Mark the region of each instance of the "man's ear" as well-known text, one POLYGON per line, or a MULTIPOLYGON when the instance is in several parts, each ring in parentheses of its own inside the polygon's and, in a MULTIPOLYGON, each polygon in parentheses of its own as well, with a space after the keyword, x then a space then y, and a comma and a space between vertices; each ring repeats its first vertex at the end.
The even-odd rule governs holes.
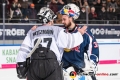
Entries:
POLYGON ((75 20, 71 17, 69 17, 69 18, 71 22, 75 22, 75 20))
POLYGON ((72 16, 71 18, 70 16, 69 18, 72 23, 73 19, 72 16))

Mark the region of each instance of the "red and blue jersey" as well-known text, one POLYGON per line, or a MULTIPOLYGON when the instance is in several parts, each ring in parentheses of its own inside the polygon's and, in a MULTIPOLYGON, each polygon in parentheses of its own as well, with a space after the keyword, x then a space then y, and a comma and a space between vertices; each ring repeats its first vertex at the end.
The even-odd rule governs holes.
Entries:
MULTIPOLYGON (((80 45, 73 48, 68 52, 64 51, 62 59, 64 69, 65 67, 74 66, 78 68, 84 68, 85 67, 84 58, 84 53, 87 53, 88 55, 93 54, 97 56, 99 59, 99 47, 95 38, 92 34, 90 30, 89 31, 89 27, 86 32, 83 36, 83 43, 80 44, 80 45)), ((72 33, 76 33, 78 28, 78 26, 77 26, 72 30, 65 30, 68 31, 72 34, 72 33)), ((93 60, 95 60, 93 56, 92 59, 93 60)))

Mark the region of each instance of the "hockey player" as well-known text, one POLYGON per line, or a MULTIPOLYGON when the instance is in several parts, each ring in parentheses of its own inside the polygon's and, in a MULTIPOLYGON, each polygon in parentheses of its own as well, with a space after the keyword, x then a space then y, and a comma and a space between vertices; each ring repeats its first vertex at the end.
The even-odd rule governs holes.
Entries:
MULTIPOLYGON (((81 70, 83 67, 84 69, 86 65, 85 64, 84 57, 84 53, 87 53, 89 55, 93 54, 97 56, 99 59, 99 48, 95 38, 90 31, 89 28, 88 28, 86 33, 83 36, 84 41, 83 42, 82 44, 71 49, 65 49, 65 51, 63 55, 62 61, 63 63, 63 67, 66 69, 70 67, 71 66, 73 66, 75 68, 76 72, 82 71, 81 70)), ((75 33, 76 33, 76 32, 79 27, 81 28, 85 28, 81 26, 79 26, 74 23, 74 19, 75 20, 79 17, 80 13, 79 12, 80 10, 76 5, 72 4, 68 4, 67 6, 66 4, 60 12, 62 15, 62 22, 66 28, 66 32, 75 33)), ((91 57, 92 60, 97 64, 98 62, 96 61, 96 57, 91 57)), ((93 75, 92 78, 94 80, 96 79, 93 75)))
POLYGON ((27 80, 63 80, 63 76, 61 72, 62 70, 60 65, 62 56, 63 54, 64 48, 66 48, 70 49, 79 45, 83 42, 83 37, 81 36, 85 33, 86 29, 78 29, 77 32, 72 34, 67 32, 62 28, 60 27, 52 26, 53 24, 53 20, 54 20, 56 16, 52 10, 46 7, 42 7, 44 8, 41 8, 38 14, 39 18, 39 20, 42 20, 43 24, 43 25, 37 28, 33 31, 34 30, 30 30, 27 34, 27 35, 24 40, 19 50, 17 57, 17 64, 16 68, 17 70, 17 74, 20 79, 28 77, 27 78, 27 80), (40 39, 41 39, 41 43, 40 41, 38 48, 37 46, 36 49, 32 54, 30 58, 27 58, 27 56, 32 50, 36 44, 39 44, 36 42, 40 39), (29 59, 31 60, 28 60, 29 59))
MULTIPOLYGON (((83 36, 83 43, 78 46, 75 47, 70 49, 65 49, 62 59, 63 64, 63 68, 67 69, 68 68, 72 66, 73 66, 76 72, 78 72, 82 71, 82 68, 85 68, 86 64, 85 66, 84 55, 84 53, 87 53, 87 55, 93 54, 99 58, 99 48, 97 42, 95 38, 90 31, 88 27, 87 30, 85 34, 83 36)), ((60 14, 62 14, 62 23, 64 24, 66 31, 67 32, 72 33, 76 33, 78 28, 80 27, 81 29, 82 27, 77 25, 77 24, 74 23, 74 19, 75 20, 79 17, 80 13, 80 11, 79 7, 74 4, 70 4, 72 3, 66 5, 60 10, 60 14)), ((96 57, 91 57, 91 58, 97 65, 97 62, 95 58, 96 57)), ((93 75, 92 78, 93 80, 97 80, 96 79, 93 75)))

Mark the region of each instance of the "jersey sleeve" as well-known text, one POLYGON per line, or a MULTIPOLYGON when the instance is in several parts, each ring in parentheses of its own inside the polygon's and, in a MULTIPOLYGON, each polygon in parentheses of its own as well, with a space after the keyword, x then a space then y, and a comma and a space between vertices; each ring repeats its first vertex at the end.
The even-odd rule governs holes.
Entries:
POLYGON ((30 52, 32 49, 32 44, 31 40, 30 31, 29 31, 26 36, 22 43, 18 52, 18 53, 17 57, 16 62, 22 62, 26 61, 27 56, 30 52))
POLYGON ((79 45, 83 42, 83 38, 80 32, 72 33, 65 32, 65 30, 63 29, 59 32, 57 40, 57 45, 62 48, 66 48, 70 49, 79 45))
POLYGON ((98 58, 99 60, 99 47, 97 42, 95 38, 93 38, 92 43, 92 54, 96 55, 98 58))
MULTIPOLYGON (((89 54, 93 54, 97 56, 99 60, 99 46, 97 42, 95 37, 93 35, 89 29, 87 29, 87 34, 88 34, 90 41, 89 48, 88 52, 89 50, 89 54)), ((95 60, 94 58, 93 60, 95 60)))

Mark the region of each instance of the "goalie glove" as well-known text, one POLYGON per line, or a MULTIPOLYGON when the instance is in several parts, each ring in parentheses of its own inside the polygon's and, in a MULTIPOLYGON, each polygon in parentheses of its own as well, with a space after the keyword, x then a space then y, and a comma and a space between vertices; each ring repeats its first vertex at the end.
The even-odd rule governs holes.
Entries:
POLYGON ((23 62, 19 62, 16 64, 17 76, 19 79, 25 79, 27 75, 27 73, 30 63, 30 58, 27 58, 27 60, 23 62))

